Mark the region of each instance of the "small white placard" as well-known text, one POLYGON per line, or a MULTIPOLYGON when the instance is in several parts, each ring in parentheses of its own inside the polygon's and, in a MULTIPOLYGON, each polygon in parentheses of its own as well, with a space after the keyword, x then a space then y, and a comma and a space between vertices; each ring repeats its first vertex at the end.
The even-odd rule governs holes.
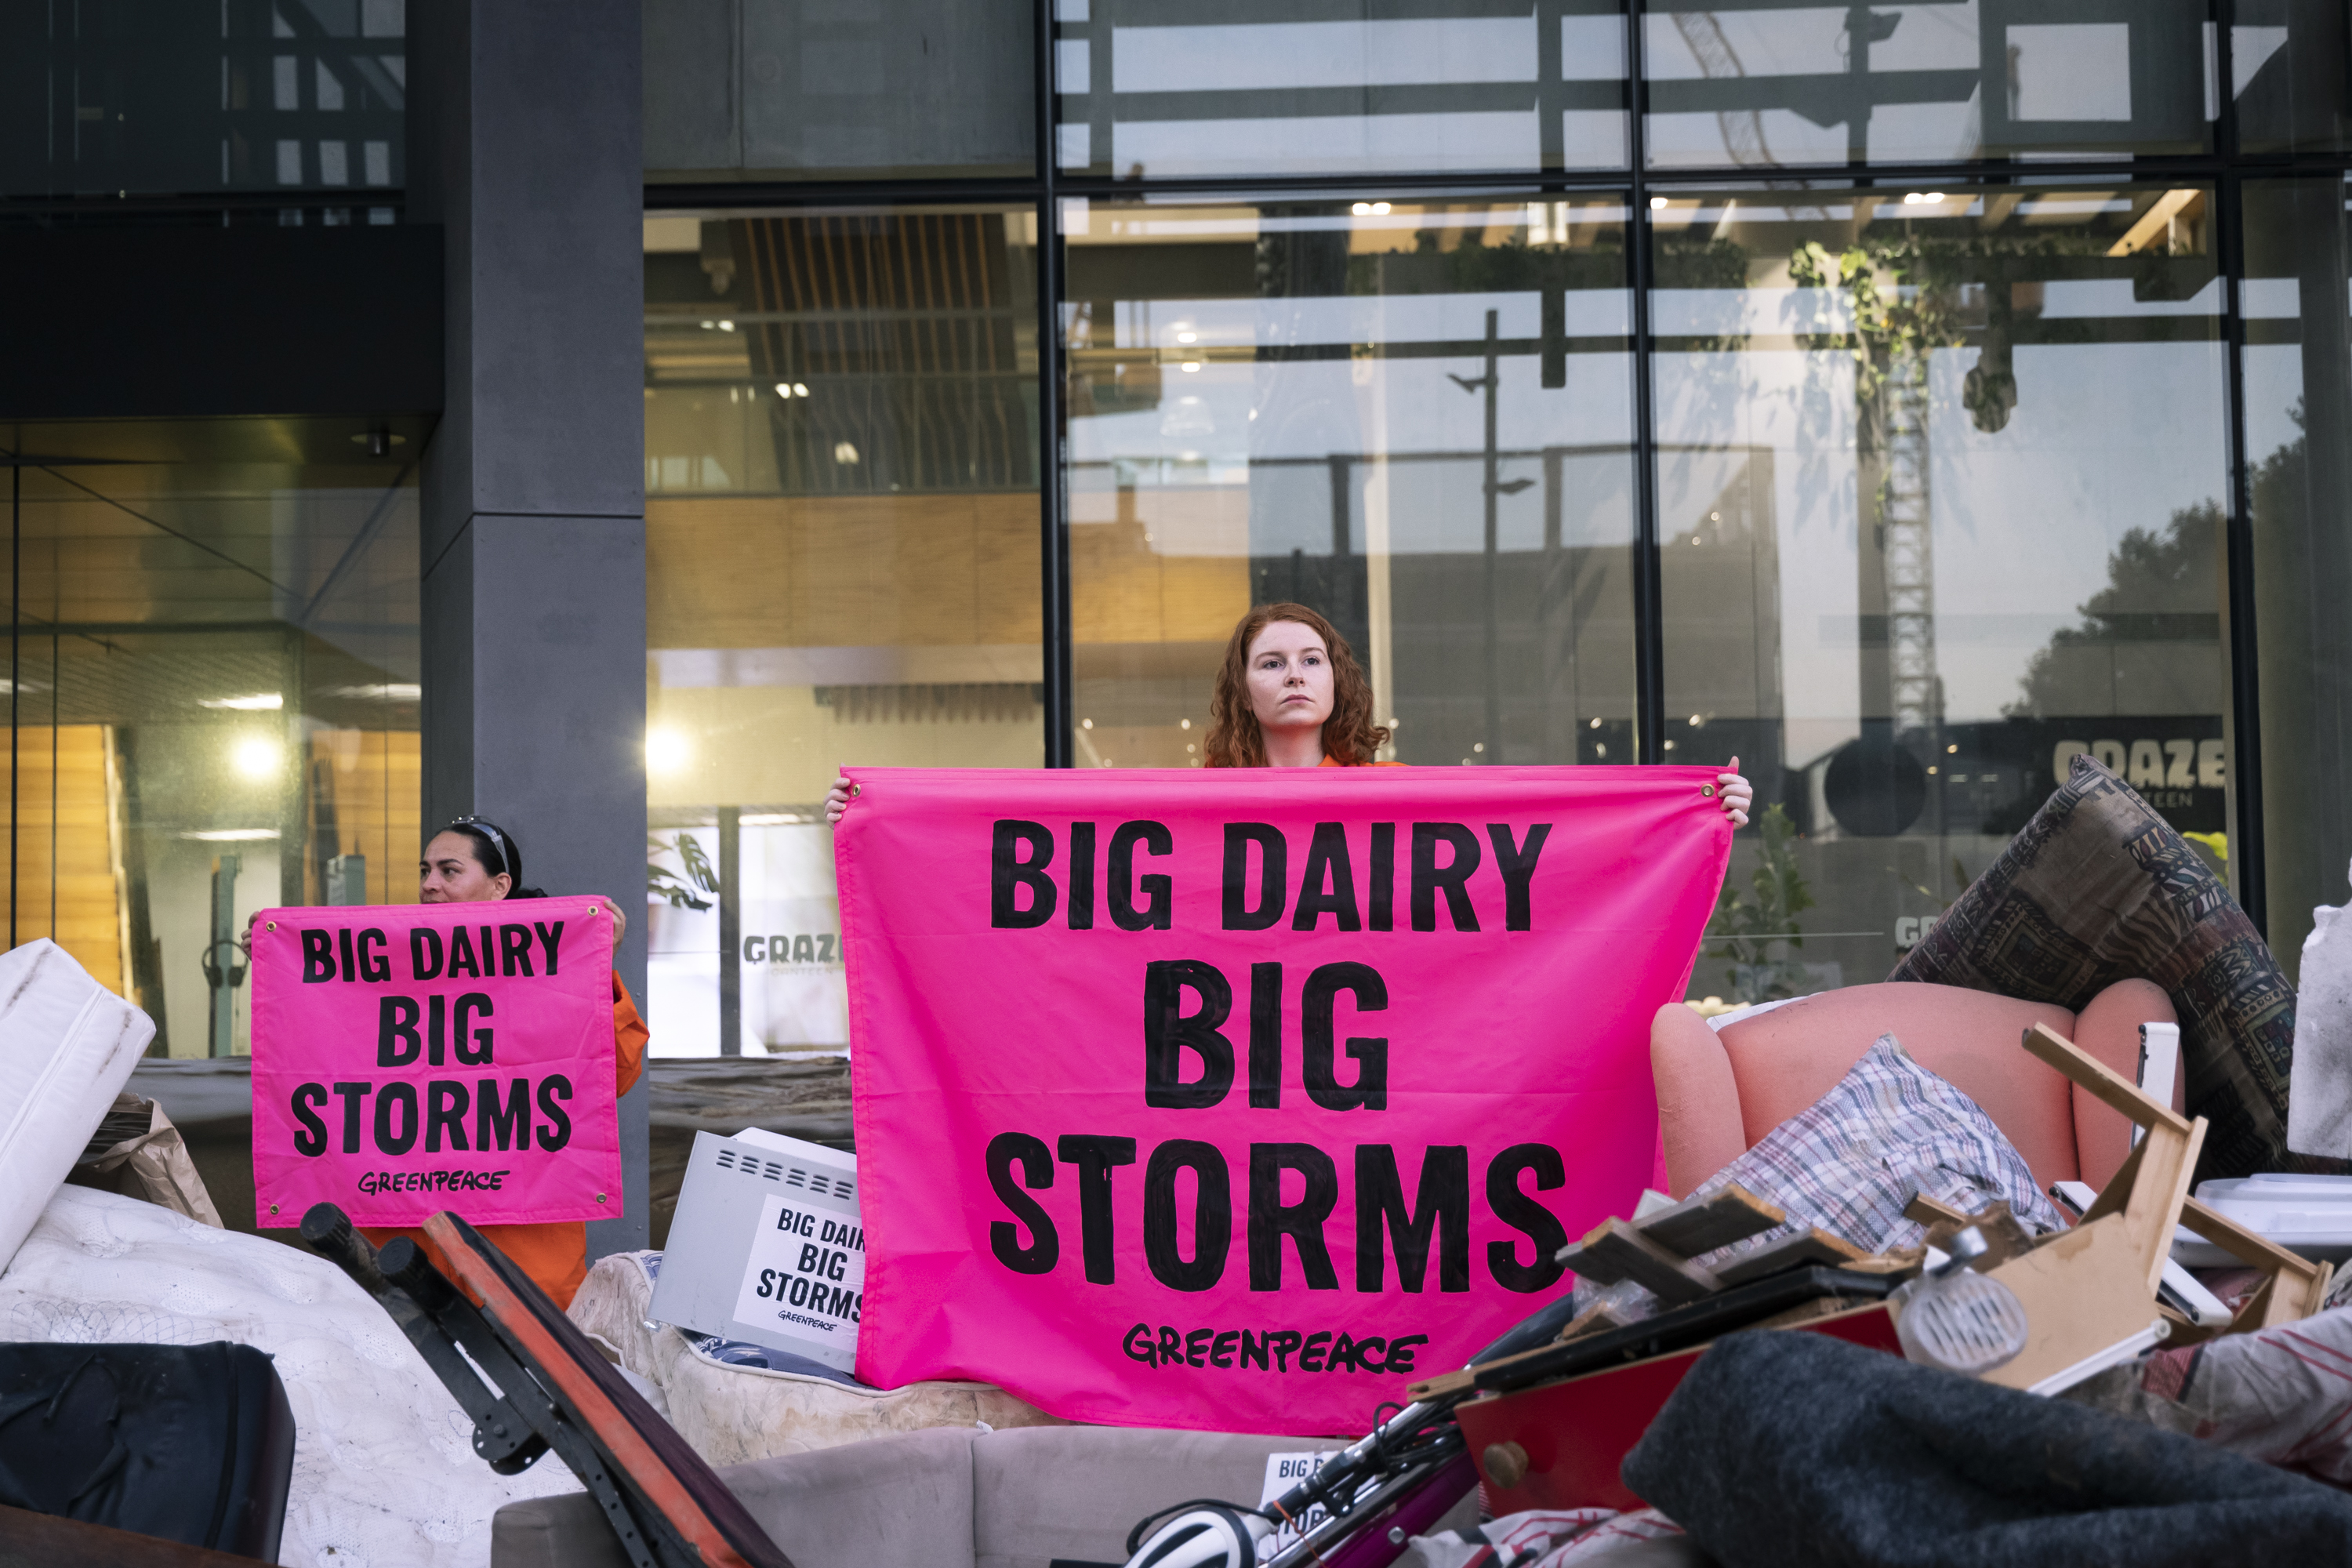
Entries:
POLYGON ((772 1194, 766 1197, 734 1310, 736 1320, 804 1342, 809 1357, 847 1371, 854 1366, 866 1261, 864 1231, 854 1220, 772 1194))
MULTIPOLYGON (((1267 1457, 1260 1504, 1263 1509, 1312 1474, 1342 1450, 1276 1453, 1267 1457)), ((1265 1559, 1294 1545, 1327 1517, 1327 1510, 1318 1503, 1297 1522, 1280 1524, 1275 1533, 1258 1542, 1258 1556, 1265 1559)))

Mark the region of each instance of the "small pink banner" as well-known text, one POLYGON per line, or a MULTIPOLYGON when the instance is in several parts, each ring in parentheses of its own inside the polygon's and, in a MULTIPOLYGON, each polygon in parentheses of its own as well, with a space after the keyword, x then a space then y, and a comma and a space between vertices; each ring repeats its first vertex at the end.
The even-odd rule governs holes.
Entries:
POLYGON ((836 836, 852 1025, 856 1144, 869 1252, 856 1370, 885 1388, 920 1379, 982 1379, 1075 1421, 1308 1435, 1357 1433, 1413 1382, 1454 1367, 1570 1285, 1553 1253, 1605 1216, 1628 1212, 1657 1165, 1657 1114, 1647 1046, 1652 1015, 1684 993, 1732 839, 1706 768, 1496 768, 1202 771, 848 771, 860 788, 836 836))
POLYGON ((611 920, 601 900, 576 897, 407 906, 307 907, 263 910, 252 928, 254 1143, 257 1220, 261 1226, 296 1226, 311 1205, 331 1200, 363 1226, 411 1226, 446 1209, 479 1226, 613 1218, 624 1213, 615 1099, 611 920))

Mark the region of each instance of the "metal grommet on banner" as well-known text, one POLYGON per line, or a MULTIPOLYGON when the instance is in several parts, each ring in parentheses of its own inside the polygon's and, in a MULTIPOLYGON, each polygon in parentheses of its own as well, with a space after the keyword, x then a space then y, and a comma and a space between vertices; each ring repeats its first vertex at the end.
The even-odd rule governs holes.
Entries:
POLYGON ((266 929, 274 931, 278 927, 278 923, 274 921, 266 922, 266 929))
POLYGON ((269 1211, 272 1215, 276 1215, 279 1213, 279 1205, 274 1203, 269 1205, 269 1211))
POLYGON ((1711 798, 1716 795, 1716 786, 1712 784, 1707 784, 1701 786, 1702 796, 1711 798))
POLYGON ((848 795, 853 798, 858 797, 862 793, 862 784, 854 782, 849 788, 848 795))
POLYGON ((594 1200, 601 1205, 607 1202, 607 1197, 605 1194, 599 1193, 594 1195, 594 1200))

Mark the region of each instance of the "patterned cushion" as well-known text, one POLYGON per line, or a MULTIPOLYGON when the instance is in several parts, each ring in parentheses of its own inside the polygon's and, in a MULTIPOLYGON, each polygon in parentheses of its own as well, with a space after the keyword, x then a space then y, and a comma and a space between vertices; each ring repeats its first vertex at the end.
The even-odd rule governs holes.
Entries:
POLYGON ((1839 1083, 1811 1107, 1785 1121, 1697 1189, 1702 1194, 1735 1182, 1787 1212, 1791 1225, 1707 1257, 1715 1267, 1800 1227, 1814 1226, 1870 1252, 1917 1243, 1925 1228, 1903 1215, 1913 1194, 1922 1192, 1964 1212, 1976 1212, 1998 1198, 2030 1229, 2045 1232, 2062 1228, 2061 1218, 2012 1144, 1969 1095, 1917 1064, 1892 1034, 1882 1036, 1839 1083))
POLYGON ((2263 1170, 2342 1168, 2287 1154, 2284 1122, 2296 1005, 2293 990, 2244 912, 2179 835, 2120 779, 2088 755, 2077 755, 2069 778, 1887 977, 1971 988, 2081 1010, 2103 988, 2121 979, 2146 978, 2167 991, 2179 1017, 2187 1110, 2210 1121, 2198 1178, 2238 1176, 2263 1170))

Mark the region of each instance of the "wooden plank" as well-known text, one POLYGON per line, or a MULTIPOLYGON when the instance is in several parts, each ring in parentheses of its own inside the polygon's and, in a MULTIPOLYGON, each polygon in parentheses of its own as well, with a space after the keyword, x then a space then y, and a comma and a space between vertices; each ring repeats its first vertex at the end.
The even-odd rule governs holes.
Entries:
POLYGON ((1725 1286, 1738 1286, 1795 1268, 1815 1265, 1843 1267, 1862 1259, 1865 1256, 1857 1248, 1816 1226, 1788 1237, 1738 1258, 1716 1272, 1725 1286))
POLYGON ((2272 1242, 2192 1196, 2184 1203, 2179 1223, 2201 1237, 2227 1250, 2248 1266, 2267 1271, 2314 1267, 2309 1260, 2272 1242))
POLYGON ((2182 1130, 2168 1123, 2151 1124, 2135 1155, 2139 1163, 2122 1215, 2126 1234, 2142 1257, 2148 1295, 2154 1296, 2169 1257, 2175 1231, 2189 1194, 2194 1168, 2207 1131, 2206 1119, 2200 1117, 2182 1130))
POLYGON ((2328 1263, 2306 1259, 2274 1244, 2192 1197, 2186 1200, 2179 1223, 2251 1266, 2267 1271, 2272 1278, 2241 1307, 2229 1332, 2245 1331, 2304 1319, 2318 1310, 2334 1270, 2328 1263))
POLYGON ((259 1560, 90 1523, 0 1506, 0 1568, 252 1568, 259 1560))
POLYGON ((2017 1389, 2026 1389, 2149 1326, 2159 1317, 2152 1286, 2146 1283, 2143 1257, 2119 1215, 2064 1232, 1987 1274, 2014 1290, 2027 1313, 2028 1346, 2015 1360, 1984 1375, 1982 1381, 2017 1389))
POLYGON ((2187 1120, 2042 1024, 2038 1024, 2023 1033, 2023 1048, 2141 1127, 2170 1126, 2185 1134, 2189 1125, 2187 1120))
POLYGON ((1932 1226, 1941 1222, 1965 1226, 1968 1216, 1960 1211, 1923 1192, 1915 1192, 1904 1211, 1906 1217, 1924 1226, 1932 1226))
POLYGON ((1688 1258, 1752 1237, 1786 1222, 1785 1212, 1735 1184, 1701 1197, 1695 1197, 1632 1222, 1637 1232, 1680 1258, 1688 1258))
POLYGON ((2032 1249, 2037 1238, 2016 1219, 2005 1200, 1995 1200, 1983 1208, 1956 1223, 1943 1220, 1928 1227, 1922 1243, 1949 1253, 1953 1237, 1961 1229, 1975 1228, 1985 1241, 1987 1251, 1970 1265, 1979 1272, 1987 1272, 2013 1257, 2032 1249))
POLYGON ((1648 1289, 1670 1305, 1685 1305, 1717 1292, 1723 1284, 1712 1271, 1679 1258, 1640 1234, 1622 1219, 1612 1218, 1596 1226, 1580 1243, 1559 1253, 1558 1259, 1578 1275, 1605 1285, 1630 1279, 1648 1289))
POLYGON ((2137 1182, 2145 1142, 2143 1137, 2141 1142, 2136 1142, 2126 1160, 2089 1207, 2074 1224, 2078 1226, 2123 1211, 2126 1200, 2137 1182))

